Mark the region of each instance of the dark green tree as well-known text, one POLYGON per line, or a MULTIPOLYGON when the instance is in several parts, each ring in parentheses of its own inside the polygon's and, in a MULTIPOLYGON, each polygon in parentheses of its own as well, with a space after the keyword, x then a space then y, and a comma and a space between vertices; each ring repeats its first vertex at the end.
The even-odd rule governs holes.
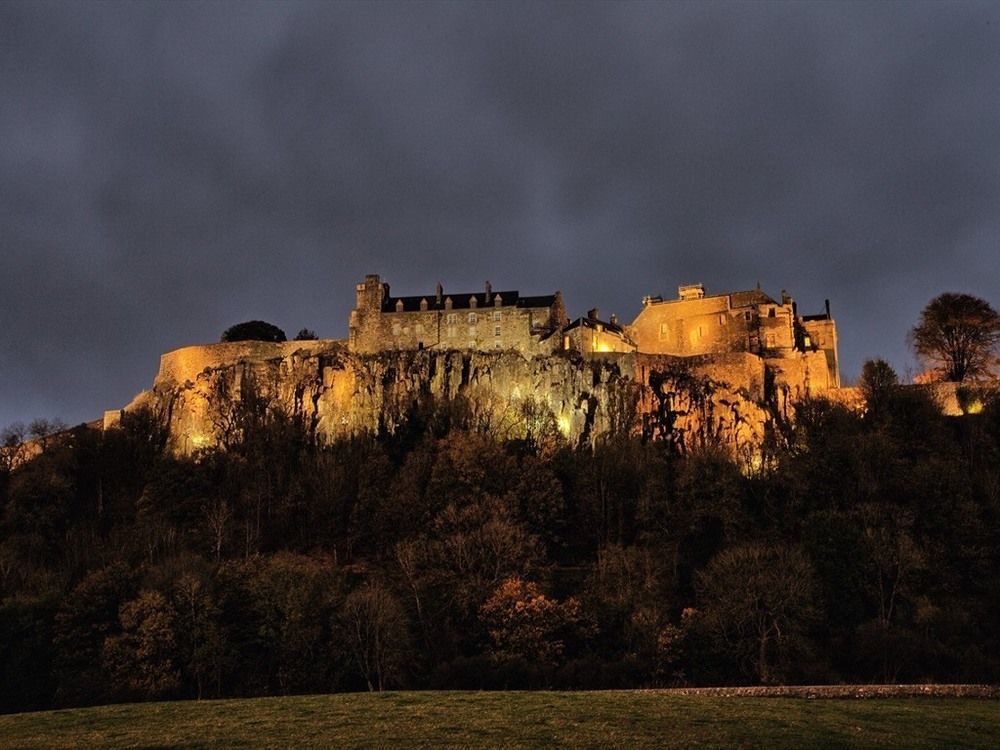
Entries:
POLYGON ((944 293, 933 299, 923 310, 919 322, 909 334, 916 354, 935 369, 945 380, 958 382, 986 375, 994 363, 997 347, 1000 342, 1000 314, 985 300, 966 294, 944 293))
POLYGON ((256 341, 275 342, 283 342, 287 340, 285 332, 272 324, 258 320, 253 320, 234 325, 224 331, 220 340, 222 342, 256 341))

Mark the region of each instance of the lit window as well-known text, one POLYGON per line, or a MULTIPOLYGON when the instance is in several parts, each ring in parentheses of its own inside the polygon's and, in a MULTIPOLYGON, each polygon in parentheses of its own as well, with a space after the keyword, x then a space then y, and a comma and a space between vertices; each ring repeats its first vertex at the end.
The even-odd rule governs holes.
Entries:
POLYGON ((477 323, 477 314, 475 313, 469 313, 468 318, 468 323, 473 324, 477 323))

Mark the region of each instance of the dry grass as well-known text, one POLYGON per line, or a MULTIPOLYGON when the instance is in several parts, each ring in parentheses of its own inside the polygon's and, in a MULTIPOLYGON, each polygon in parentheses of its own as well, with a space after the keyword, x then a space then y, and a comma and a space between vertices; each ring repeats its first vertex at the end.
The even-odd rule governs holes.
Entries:
POLYGON ((626 691, 620 692, 522 692, 518 693, 418 692, 308 696, 243 700, 136 704, 0 716, 0 748, 247 748, 326 747, 348 748, 547 747, 844 748, 994 748, 1000 732, 1000 701, 950 698, 898 698, 871 700, 823 700, 695 696, 626 691))

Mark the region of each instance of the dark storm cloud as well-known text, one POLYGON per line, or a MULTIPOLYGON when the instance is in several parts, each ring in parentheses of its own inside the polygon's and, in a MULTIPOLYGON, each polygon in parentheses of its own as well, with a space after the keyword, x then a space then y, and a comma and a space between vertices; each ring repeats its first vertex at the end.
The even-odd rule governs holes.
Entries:
POLYGON ((786 287, 808 313, 832 298, 848 376, 869 356, 886 355, 902 370, 910 364, 903 340, 923 304, 941 290, 969 291, 1000 304, 996 265, 1000 223, 1000 9, 989 3, 582 4, 80 3, 0 3, 0 331, 0 424, 41 415, 83 420, 122 403, 151 381, 161 351, 216 339, 223 327, 248 318, 270 319, 291 333, 305 325, 331 337, 344 336, 354 283, 367 271, 381 272, 400 292, 419 293, 441 279, 448 288, 478 288, 484 279, 533 293, 562 288, 573 315, 593 305, 631 317, 645 293, 671 294, 676 284, 700 281, 719 291, 762 283, 774 295, 786 287))

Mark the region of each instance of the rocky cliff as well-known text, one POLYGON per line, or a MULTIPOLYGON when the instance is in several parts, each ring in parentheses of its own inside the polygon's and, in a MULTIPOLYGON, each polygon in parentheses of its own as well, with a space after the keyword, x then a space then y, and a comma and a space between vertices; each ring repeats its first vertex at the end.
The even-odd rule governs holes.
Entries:
MULTIPOLYGON (((608 354, 585 358, 573 353, 528 358, 516 351, 413 351, 372 354, 350 353, 342 340, 275 343, 247 342, 188 347, 163 355, 152 389, 137 396, 124 410, 150 408, 168 424, 170 450, 185 455, 224 442, 228 409, 249 393, 299 419, 321 443, 360 433, 394 432, 418 410, 429 406, 460 408, 467 424, 506 439, 557 432, 572 444, 587 443, 609 433, 631 431, 670 441, 683 451, 703 443, 723 444, 743 454, 758 446, 768 425, 781 418, 781 389, 774 386, 774 372, 762 359, 745 353, 693 358, 623 354, 608 354)), ((115 425, 121 411, 107 413, 104 427, 115 425)))

